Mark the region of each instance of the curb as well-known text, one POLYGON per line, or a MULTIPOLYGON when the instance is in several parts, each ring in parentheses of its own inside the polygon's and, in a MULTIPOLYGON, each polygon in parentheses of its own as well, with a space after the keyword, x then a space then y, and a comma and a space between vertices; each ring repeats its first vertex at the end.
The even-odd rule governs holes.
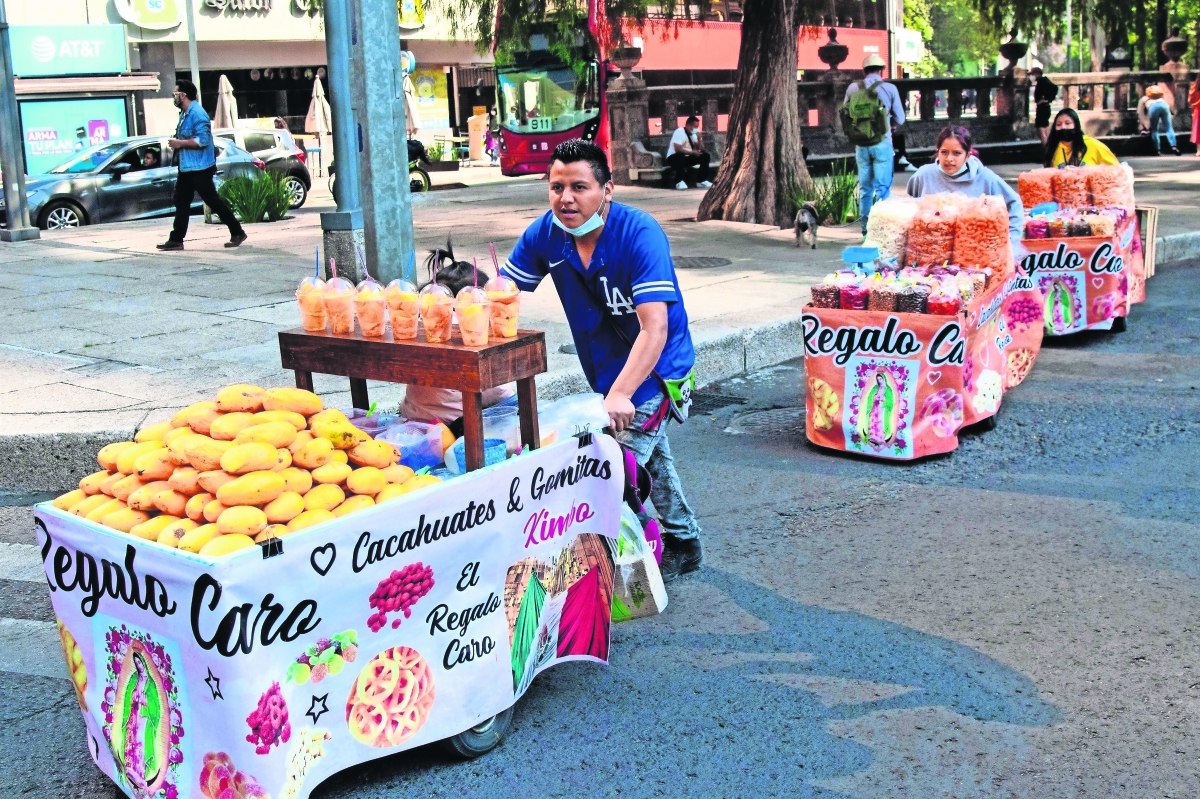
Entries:
MULTIPOLYGON (((11 491, 66 491, 75 487, 79 479, 96 471, 95 452, 108 443, 132 439, 136 429, 130 428, 79 433, 64 432, 50 434, 0 435, 0 488, 11 491)), ((799 357, 800 323, 798 318, 696 340, 697 371, 702 385, 725 379, 747 371, 799 357)), ((546 401, 591 390, 580 368, 545 373, 537 378, 538 398, 546 401)))
POLYGON ((1189 232, 1156 238, 1156 265, 1166 265, 1170 263, 1200 257, 1200 232, 1189 232))
MULTIPOLYGON (((94 453, 110 442, 132 439, 135 428, 105 431, 0 436, 0 488, 10 491, 64 491, 76 486, 79 479, 97 470, 94 453)), ((696 366, 699 387, 750 371, 801 357, 802 324, 798 316, 764 325, 748 327, 710 337, 699 335, 695 338, 696 366)), ((537 378, 538 399, 551 400, 572 394, 591 391, 580 368, 559 370, 541 375, 537 378)), ((1156 240, 1159 266, 1200 257, 1200 231, 1161 237, 1156 240)))

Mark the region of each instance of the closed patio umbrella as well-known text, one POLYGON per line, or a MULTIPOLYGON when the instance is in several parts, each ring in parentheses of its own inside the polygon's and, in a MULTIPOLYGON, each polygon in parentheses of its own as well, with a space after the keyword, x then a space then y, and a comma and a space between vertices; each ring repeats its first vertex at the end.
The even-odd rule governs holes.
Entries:
POLYGON ((321 136, 330 132, 332 127, 331 107, 326 99, 320 78, 315 78, 312 97, 305 121, 304 129, 306 133, 314 133, 321 136))
POLYGON ((305 120, 304 127, 304 132, 316 134, 318 145, 318 152, 323 166, 324 147, 322 141, 332 128, 332 117, 330 105, 326 99, 322 83, 319 77, 314 79, 314 86, 312 98, 305 120))
POLYGON ((219 79, 218 95, 216 108, 212 121, 213 128, 231 128, 236 127, 238 116, 237 100, 234 96, 232 85, 223 73, 219 79))

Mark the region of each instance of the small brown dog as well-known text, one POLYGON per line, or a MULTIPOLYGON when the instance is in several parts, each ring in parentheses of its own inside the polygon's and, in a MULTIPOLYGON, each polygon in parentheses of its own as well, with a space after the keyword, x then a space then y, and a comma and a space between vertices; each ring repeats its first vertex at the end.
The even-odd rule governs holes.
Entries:
POLYGON ((817 231, 818 225, 817 212, 815 206, 812 202, 805 202, 797 212, 794 223, 794 231, 797 249, 804 242, 808 243, 811 249, 817 249, 817 231))

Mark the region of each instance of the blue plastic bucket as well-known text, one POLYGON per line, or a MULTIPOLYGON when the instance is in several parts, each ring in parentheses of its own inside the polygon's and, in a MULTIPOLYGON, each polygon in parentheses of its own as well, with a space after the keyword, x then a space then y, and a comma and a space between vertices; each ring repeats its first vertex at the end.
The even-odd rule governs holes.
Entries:
MULTIPOLYGON (((484 438, 484 465, 488 466, 503 462, 507 455, 507 441, 502 438, 484 438)), ((465 458, 465 439, 460 439, 451 447, 460 473, 466 471, 465 458)))

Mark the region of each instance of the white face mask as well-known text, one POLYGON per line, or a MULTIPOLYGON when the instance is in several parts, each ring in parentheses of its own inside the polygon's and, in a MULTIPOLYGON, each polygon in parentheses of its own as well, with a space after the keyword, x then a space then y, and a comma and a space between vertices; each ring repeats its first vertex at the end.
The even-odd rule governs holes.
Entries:
POLYGON ((603 201, 600 207, 591 218, 587 220, 577 228, 571 228, 567 226, 552 211, 552 220, 554 224, 567 233, 573 236, 578 237, 585 235, 595 230, 604 225, 604 220, 601 215, 601 211, 604 207, 603 201))

